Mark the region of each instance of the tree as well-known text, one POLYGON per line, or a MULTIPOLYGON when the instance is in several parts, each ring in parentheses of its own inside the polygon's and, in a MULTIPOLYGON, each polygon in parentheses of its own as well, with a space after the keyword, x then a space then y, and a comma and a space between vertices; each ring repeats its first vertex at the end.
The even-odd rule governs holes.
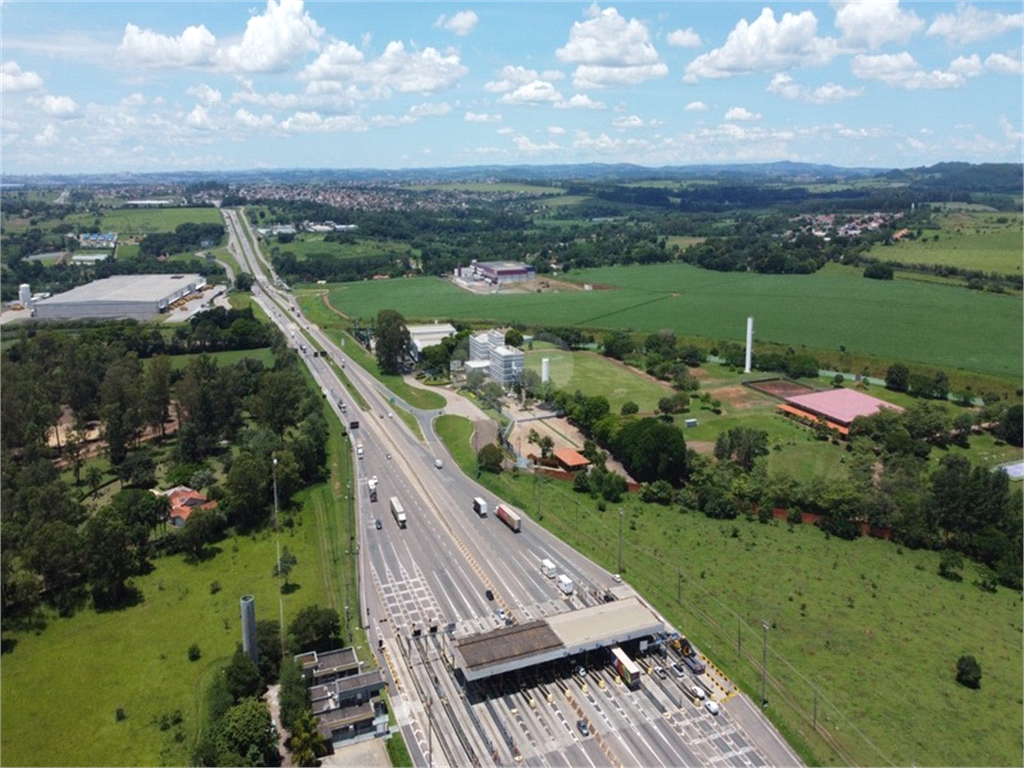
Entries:
POLYGON ((171 381, 171 365, 170 358, 163 355, 158 355, 150 360, 147 365, 142 386, 141 401, 142 414, 146 424, 159 431, 162 438, 164 434, 166 421, 169 413, 171 381))
POLYGON ((573 491, 581 493, 589 493, 590 489, 590 480, 588 471, 585 469, 581 469, 574 474, 573 483, 573 491))
POLYGON ((85 481, 91 489, 93 494, 97 492, 101 486, 103 481, 103 472, 95 463, 86 468, 85 481))
POLYGON ((49 598, 56 603, 60 602, 68 590, 81 582, 85 572, 83 558, 81 537, 77 529, 63 521, 58 520, 45 523, 39 530, 29 561, 32 568, 42 576, 49 598))
POLYGON ((1024 408, 1019 403, 1008 408, 1004 414, 996 430, 996 435, 1009 444, 1018 447, 1024 446, 1024 408))
POLYGON ((641 482, 651 482, 657 480, 666 480, 674 486, 680 485, 687 477, 687 453, 685 440, 681 431, 676 427, 653 418, 645 418, 625 423, 613 439, 610 445, 613 453, 622 463, 629 475, 641 482))
POLYGON ((230 504, 232 521, 247 529, 255 528, 262 520, 265 514, 267 503, 268 469, 267 464, 251 453, 242 451, 233 461, 225 482, 226 496, 230 504))
POLYGON ((620 411, 621 415, 629 415, 633 414, 638 413, 639 409, 639 405, 632 401, 626 401, 621 407, 620 411))
POLYGON ((376 355, 379 367, 383 373, 393 375, 401 373, 402 365, 407 356, 411 341, 404 317, 395 310, 383 309, 378 312, 375 329, 376 349, 376 355))
POLYGON ((477 455, 478 466, 483 470, 498 474, 502 471, 502 465, 503 455, 501 449, 495 444, 491 443, 486 445, 481 448, 477 455))
POLYGON ((273 576, 282 576, 283 582, 281 589, 282 593, 288 590, 288 577, 297 563, 297 559, 294 554, 290 553, 286 545, 282 550, 280 557, 274 569, 273 576))
POLYGON ((307 606, 300 610, 289 626, 289 631, 296 654, 311 650, 322 651, 329 650, 335 646, 339 639, 340 633, 340 619, 336 610, 329 608, 323 608, 314 605, 307 606))
POLYGON ((316 766, 318 757, 325 755, 327 750, 323 740, 319 734, 316 721, 310 709, 306 708, 302 710, 301 714, 291 727, 291 738, 289 744, 292 755, 292 764, 299 766, 316 766))
POLYGON ((279 761, 277 742, 269 712, 262 702, 254 698, 246 698, 228 710, 220 721, 215 738, 217 761, 218 765, 249 766, 260 766, 277 765, 279 761))
POLYGON ((554 441, 552 437, 545 435, 539 439, 538 444, 541 450, 542 459, 548 457, 552 452, 554 445, 554 441))
POLYGON ((891 390, 899 392, 906 392, 908 388, 910 375, 909 369, 904 364, 896 363, 889 367, 886 373, 885 379, 886 387, 891 390))
POLYGON ((250 274, 245 272, 241 272, 235 277, 234 286, 236 290, 245 292, 250 291, 254 283, 254 277, 250 274))
POLYGON ((87 574, 92 587, 93 600, 96 606, 102 608, 113 608, 122 606, 133 593, 126 583, 129 577, 137 573, 139 564, 127 527, 112 509, 107 507, 91 518, 84 528, 83 554, 87 574))
POLYGON ((606 334, 603 343, 604 355, 616 359, 621 360, 634 350, 635 346, 629 334, 625 331, 618 330, 606 334))
POLYGON ((283 656, 281 630, 279 621, 268 619, 259 619, 256 624, 256 637, 258 652, 258 659, 257 663, 264 681, 268 685, 274 683, 279 678, 281 662, 283 656))
POLYGON ((675 404, 671 397, 664 397, 659 399, 658 404, 658 409, 667 420, 675 410, 675 404))
POLYGON ((957 668, 956 681, 962 685, 974 689, 980 688, 982 673, 981 666, 973 655, 962 655, 957 662, 957 668))
POLYGON ((512 328, 506 332, 504 339, 505 346, 519 348, 523 345, 523 335, 519 330, 512 328))
POLYGON ((203 509, 199 508, 193 510, 184 525, 176 534, 178 542, 187 559, 196 562, 202 560, 206 545, 215 541, 222 531, 226 522, 222 513, 215 509, 203 509))
POLYGON ((239 644, 231 660, 224 672, 228 690, 236 703, 247 697, 258 697, 264 687, 264 683, 258 667, 239 644))
POLYGON ((963 567, 963 559, 960 553, 952 549, 947 549, 942 552, 938 569, 938 574, 942 577, 952 581, 961 581, 962 578, 958 571, 963 567))
POLYGON ((307 682, 302 672, 300 664, 293 659, 286 659, 281 666, 281 680, 279 692, 280 716, 282 724, 287 730, 291 731, 303 712, 308 710, 310 706, 310 699, 307 682))

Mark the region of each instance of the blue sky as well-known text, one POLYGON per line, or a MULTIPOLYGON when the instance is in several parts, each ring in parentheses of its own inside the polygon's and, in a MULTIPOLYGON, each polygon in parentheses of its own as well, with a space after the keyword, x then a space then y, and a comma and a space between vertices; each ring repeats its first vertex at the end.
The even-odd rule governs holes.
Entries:
POLYGON ((7 174, 319 167, 385 168, 527 163, 630 162, 649 166, 789 160, 850 166, 909 167, 944 161, 1022 161, 1022 3, 859 2, 749 3, 357 3, 268 0, 264 2, 7 2, 0 4, 0 122, 2 171, 7 174))

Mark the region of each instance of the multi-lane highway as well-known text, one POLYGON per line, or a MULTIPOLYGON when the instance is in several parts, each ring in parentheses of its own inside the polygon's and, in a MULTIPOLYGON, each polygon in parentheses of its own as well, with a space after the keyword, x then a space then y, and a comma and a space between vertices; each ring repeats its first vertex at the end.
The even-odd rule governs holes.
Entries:
POLYGON ((263 259, 242 213, 225 208, 230 250, 256 279, 253 297, 302 353, 307 365, 343 423, 358 419, 360 427, 350 432, 353 448, 363 446, 354 474, 362 620, 391 684, 391 700, 416 765, 506 764, 518 760, 534 766, 669 766, 703 764, 740 766, 795 765, 800 761, 749 700, 708 677, 670 666, 681 659, 675 650, 638 659, 644 672, 637 691, 623 685, 603 649, 582 659, 548 664, 468 686, 454 673, 449 629, 462 636, 504 626, 499 610, 521 623, 598 604, 616 579, 524 516, 521 532, 513 532, 492 514, 500 500, 462 474, 434 435, 431 421, 442 412, 413 410, 425 436, 423 443, 394 414, 393 394, 345 355, 343 350, 304 317, 263 259), (563 595, 539 567, 543 559, 551 559, 577 584, 573 596, 563 595), (370 406, 359 409, 330 365, 333 359, 370 406), (390 497, 399 499, 408 521, 400 528, 388 507, 390 497), (721 706, 714 715, 692 691, 694 684, 721 706), (473 511, 472 498, 485 498, 492 513, 483 518, 473 511), (369 478, 377 478, 377 501, 370 501, 369 478), (312 356, 311 338, 331 359, 312 356))

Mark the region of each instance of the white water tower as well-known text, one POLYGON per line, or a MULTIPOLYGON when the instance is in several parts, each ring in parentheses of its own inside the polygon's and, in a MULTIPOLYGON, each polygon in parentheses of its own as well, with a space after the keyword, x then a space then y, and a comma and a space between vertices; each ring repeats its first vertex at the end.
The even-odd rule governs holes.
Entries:
POLYGON ((256 628, 255 599, 253 595, 245 595, 240 600, 240 606, 242 625, 242 631, 243 651, 251 658, 254 663, 258 663, 258 654, 256 628))
POLYGON ((550 358, 542 358, 541 365, 541 377, 542 383, 548 383, 550 380, 550 358))
POLYGON ((744 373, 751 373, 752 353, 752 344, 753 334, 754 318, 751 316, 747 318, 746 343, 746 347, 744 373))
POLYGON ((31 303, 31 290, 29 284, 20 284, 19 289, 19 301, 25 308, 29 308, 31 303))

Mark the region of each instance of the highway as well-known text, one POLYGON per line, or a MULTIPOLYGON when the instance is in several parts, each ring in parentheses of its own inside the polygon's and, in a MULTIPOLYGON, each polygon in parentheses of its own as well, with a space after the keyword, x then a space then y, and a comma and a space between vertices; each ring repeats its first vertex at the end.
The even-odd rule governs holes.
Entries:
POLYGON ((605 588, 616 585, 614 577, 523 515, 522 530, 515 534, 492 513, 500 500, 461 473, 434 434, 431 421, 444 411, 411 409, 426 439, 422 443, 394 413, 393 394, 354 362, 335 343, 302 317, 295 302, 262 258, 243 214, 222 208, 229 235, 229 249, 256 280, 252 296, 298 350, 305 344, 304 360, 343 424, 358 419, 360 428, 349 431, 353 446, 362 445, 363 457, 354 460, 354 492, 363 625, 390 682, 390 698, 415 765, 507 764, 516 760, 531 766, 670 766, 704 764, 739 766, 797 765, 800 761, 753 704, 739 694, 722 692, 705 676, 654 675, 654 666, 679 661, 679 656, 640 658, 645 671, 638 690, 628 690, 603 654, 594 654, 584 675, 568 666, 551 665, 465 689, 452 672, 447 628, 453 624, 459 636, 501 627, 500 608, 517 623, 597 604, 605 588), (567 599, 539 567, 547 557, 576 583, 575 593, 567 599), (696 683, 721 703, 721 713, 715 716, 685 693, 696 683), (370 405, 361 410, 332 368, 333 360, 370 405), (408 518, 407 528, 399 528, 389 509, 389 497, 399 498, 408 518), (475 495, 487 499, 490 514, 480 518, 471 507, 475 495), (371 502, 367 480, 378 479, 378 501, 371 502), (330 357, 313 357, 309 338, 330 357), (580 720, 588 723, 588 735, 581 733, 580 720))

